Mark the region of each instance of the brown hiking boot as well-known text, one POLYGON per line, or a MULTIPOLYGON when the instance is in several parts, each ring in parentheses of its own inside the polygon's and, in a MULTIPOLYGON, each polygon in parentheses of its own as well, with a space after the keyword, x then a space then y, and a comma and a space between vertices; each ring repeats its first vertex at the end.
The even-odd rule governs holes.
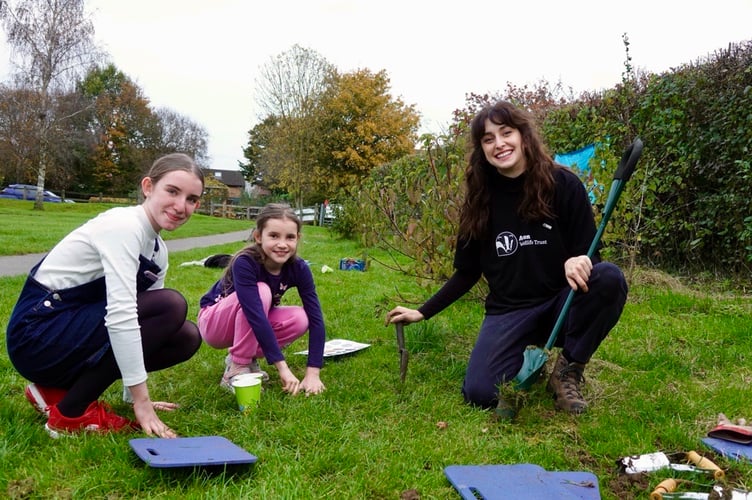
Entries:
POLYGON ((574 414, 579 414, 584 413, 587 407, 587 403, 583 397, 580 388, 580 384, 585 382, 583 374, 585 365, 581 363, 567 362, 563 355, 559 354, 553 370, 548 382, 547 389, 553 393, 556 407, 569 413, 574 414))
POLYGON ((500 396, 499 397, 497 406, 494 410, 494 417, 496 421, 503 422, 511 422, 516 416, 516 409, 508 402, 500 396))

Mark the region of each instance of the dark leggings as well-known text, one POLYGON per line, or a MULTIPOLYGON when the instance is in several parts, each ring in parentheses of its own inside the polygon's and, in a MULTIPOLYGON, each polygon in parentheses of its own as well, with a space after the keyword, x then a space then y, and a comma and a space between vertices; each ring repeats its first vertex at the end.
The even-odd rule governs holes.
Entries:
MULTIPOLYGON (((187 304, 183 296, 175 290, 167 289, 160 289, 141 293, 137 296, 139 321, 141 328, 141 340, 146 372, 158 371, 188 360, 194 355, 201 345, 201 338, 197 326, 192 322, 186 320, 187 312, 187 304)), ((58 405, 59 413, 71 417, 80 416, 93 401, 97 400, 108 387, 122 377, 110 347, 98 363, 80 374, 70 387, 66 395, 58 405)))
MULTIPOLYGON (((536 306, 513 311, 499 315, 487 315, 484 319, 479 335, 470 357, 462 391, 466 402, 483 407, 493 407, 498 403, 498 384, 513 380, 522 366, 524 351, 528 345, 542 345, 546 343, 556 319, 569 292, 569 288, 561 290, 559 294, 536 306)), ((587 363, 608 333, 618 322, 627 298, 627 283, 619 267, 607 262, 601 262, 594 266, 588 281, 589 292, 585 293, 576 293, 556 342, 554 346, 561 347, 566 360, 587 363)))

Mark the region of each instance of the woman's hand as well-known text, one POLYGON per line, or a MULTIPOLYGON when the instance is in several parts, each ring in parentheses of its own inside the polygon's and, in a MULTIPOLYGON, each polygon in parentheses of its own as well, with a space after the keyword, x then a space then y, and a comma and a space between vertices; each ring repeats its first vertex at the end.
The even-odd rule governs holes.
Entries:
POLYGON ((593 267, 591 260, 587 255, 572 257, 566 260, 564 266, 565 276, 571 288, 576 291, 579 289, 583 292, 587 292, 588 290, 587 282, 593 267))
POLYGON ((422 321, 424 318, 423 314, 416 310, 398 306, 387 313, 386 317, 385 326, 387 326, 391 323, 403 323, 407 324, 422 321))
POLYGON ((326 389, 320 378, 320 368, 308 367, 306 370, 306 374, 300 385, 300 389, 308 396, 314 394, 320 394, 326 389))
POLYGON ((145 382, 129 387, 133 400, 133 408, 136 419, 144 432, 149 436, 155 435, 161 438, 174 438, 178 435, 164 423, 156 414, 155 409, 159 409, 171 411, 178 407, 176 404, 167 402, 152 402, 149 397, 148 389, 145 382))
POLYGON ((180 406, 179 404, 170 402, 160 401, 154 401, 152 403, 154 410, 167 411, 173 411, 179 408, 180 406))
POLYGON ((136 419, 145 433, 149 436, 155 435, 161 438, 176 438, 177 434, 171 429, 156 415, 155 406, 152 402, 148 401, 135 401, 133 406, 136 419))

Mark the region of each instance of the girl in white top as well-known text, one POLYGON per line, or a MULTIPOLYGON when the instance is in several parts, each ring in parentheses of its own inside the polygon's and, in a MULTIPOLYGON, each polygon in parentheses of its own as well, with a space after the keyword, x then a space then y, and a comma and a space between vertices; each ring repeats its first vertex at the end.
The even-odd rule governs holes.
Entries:
POLYGON ((200 347, 201 337, 195 324, 186 320, 187 302, 178 291, 163 288, 168 262, 167 248, 160 236, 161 229, 172 231, 187 221, 198 206, 204 186, 203 173, 189 156, 177 153, 160 157, 140 183, 145 202, 138 206, 114 208, 104 212, 67 235, 31 271, 8 323, 7 346, 10 359, 20 374, 32 382, 25 390, 26 398, 48 418, 46 428, 52 436, 86 430, 103 432, 141 428, 146 434, 169 438, 177 436, 156 414, 155 409, 173 410, 176 404, 151 401, 146 382, 148 372, 164 369, 189 359, 200 347), (117 379, 122 380, 133 403, 135 422, 114 414, 98 397, 117 379))

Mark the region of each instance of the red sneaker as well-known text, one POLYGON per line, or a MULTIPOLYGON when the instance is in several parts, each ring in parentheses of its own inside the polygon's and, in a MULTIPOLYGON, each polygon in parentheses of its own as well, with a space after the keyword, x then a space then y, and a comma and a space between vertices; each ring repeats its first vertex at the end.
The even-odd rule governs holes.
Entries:
POLYGON ((55 405, 49 407, 49 417, 45 427, 51 437, 56 439, 62 435, 66 434, 79 433, 85 431, 105 433, 110 432, 140 430, 140 424, 111 412, 109 405, 94 400, 80 417, 71 418, 63 416, 55 405))
POLYGON ((32 383, 25 388, 25 396, 38 412, 49 418, 49 407, 57 404, 62 400, 66 393, 66 390, 57 388, 42 386, 32 383))

